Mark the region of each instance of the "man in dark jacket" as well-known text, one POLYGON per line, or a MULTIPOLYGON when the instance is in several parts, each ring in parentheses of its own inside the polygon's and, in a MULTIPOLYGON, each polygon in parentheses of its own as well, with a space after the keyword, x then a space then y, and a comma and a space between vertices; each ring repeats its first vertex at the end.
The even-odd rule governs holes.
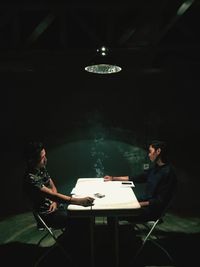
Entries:
POLYGON ((141 174, 134 177, 130 176, 110 176, 106 175, 104 178, 104 181, 124 181, 131 180, 135 183, 146 183, 145 191, 143 195, 137 197, 141 207, 139 215, 135 217, 130 218, 130 220, 137 220, 142 221, 153 220, 159 218, 164 210, 168 207, 168 205, 173 197, 177 187, 177 177, 175 171, 173 167, 169 162, 167 156, 167 147, 165 142, 156 140, 150 143, 149 148, 149 158, 152 163, 152 167, 145 171, 141 174))

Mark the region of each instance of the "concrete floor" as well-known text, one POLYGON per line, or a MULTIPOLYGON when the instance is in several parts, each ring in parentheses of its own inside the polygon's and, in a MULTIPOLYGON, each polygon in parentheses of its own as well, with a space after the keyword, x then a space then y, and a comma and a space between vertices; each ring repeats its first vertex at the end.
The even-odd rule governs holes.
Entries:
MULTIPOLYGON (((162 244, 168 251, 175 261, 170 262, 163 252, 150 242, 146 243, 146 247, 140 255, 140 259, 137 264, 131 266, 181 266, 195 266, 199 259, 200 235, 200 219, 195 217, 181 217, 171 213, 167 213, 163 224, 159 225, 156 231, 161 238, 162 244)), ((1 266, 11 266, 16 265, 32 267, 40 255, 45 252, 48 248, 54 244, 54 240, 50 237, 46 238, 38 248, 37 244, 44 232, 38 231, 35 221, 31 212, 27 212, 4 219, 0 221, 0 248, 1 262, 5 263, 1 266)), ((115 266, 115 259, 112 246, 112 237, 107 227, 105 218, 96 218, 95 241, 95 266, 115 266)), ((140 238, 135 236, 129 224, 121 224, 119 230, 120 245, 119 250, 119 254, 120 266, 130 266, 130 260, 133 256, 139 243, 140 238)), ((85 232, 69 238, 66 243, 69 248, 70 245, 70 252, 77 267, 83 265, 90 266, 89 248, 89 234, 85 232)), ((63 259, 62 252, 56 249, 49 254, 48 259, 41 262, 40 266, 55 266, 62 264, 62 266, 72 266, 63 259)), ((60 234, 59 229, 55 234, 60 234)))
MULTIPOLYGON (((166 255, 151 242, 147 242, 145 247, 137 263, 130 265, 130 261, 133 256, 136 249, 140 243, 141 237, 134 233, 130 225, 125 223, 121 223, 119 229, 119 238, 120 242, 119 249, 119 266, 144 266, 148 267, 159 266, 165 267, 172 266, 196 266, 199 260, 200 234, 200 218, 194 217, 179 216, 172 213, 167 213, 165 217, 164 223, 159 225, 156 232, 160 237, 162 245, 167 249, 174 261, 170 262, 166 255)), ((49 249, 54 243, 51 237, 46 238, 39 247, 37 244, 44 232, 38 231, 35 221, 31 212, 27 212, 4 219, 0 221, 0 248, 1 262, 5 263, 1 266, 33 266, 40 255, 49 249)), ((115 260, 112 236, 104 218, 97 218, 95 232, 95 266, 115 267, 115 260)), ((89 254, 90 248, 89 237, 88 233, 80 230, 78 234, 74 234, 65 241, 71 254, 76 267, 83 266, 90 266, 90 259, 89 254)), ((61 251, 56 248, 49 255, 38 267, 47 266, 71 266, 64 258, 61 251)), ((59 229, 55 234, 60 234, 59 229)))

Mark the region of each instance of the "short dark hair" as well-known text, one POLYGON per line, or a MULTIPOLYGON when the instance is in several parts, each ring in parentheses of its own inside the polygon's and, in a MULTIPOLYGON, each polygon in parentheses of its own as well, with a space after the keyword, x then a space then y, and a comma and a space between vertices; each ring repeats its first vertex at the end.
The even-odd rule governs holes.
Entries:
POLYGON ((44 149, 44 146, 42 142, 35 141, 32 141, 28 142, 25 148, 25 157, 27 161, 35 161, 39 160, 41 151, 44 149))
POLYGON ((158 148, 162 149, 166 149, 166 142, 159 140, 153 140, 150 142, 150 146, 151 144, 153 148, 158 149, 158 148))

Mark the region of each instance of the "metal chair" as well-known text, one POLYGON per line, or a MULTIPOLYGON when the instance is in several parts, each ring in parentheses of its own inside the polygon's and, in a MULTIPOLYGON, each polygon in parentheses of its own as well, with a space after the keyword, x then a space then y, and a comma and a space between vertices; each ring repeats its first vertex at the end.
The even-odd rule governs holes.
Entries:
POLYGON ((64 256, 67 262, 71 264, 70 266, 74 266, 71 258, 69 253, 59 240, 59 239, 64 232, 64 230, 60 228, 59 229, 62 232, 59 235, 55 233, 55 230, 59 230, 57 229, 55 229, 48 226, 39 214, 38 212, 34 211, 33 210, 33 214, 35 219, 37 223, 37 229, 42 232, 44 231, 45 233, 40 239, 37 244, 37 246, 40 246, 42 241, 49 236, 50 236, 53 238, 54 242, 54 244, 44 253, 38 258, 34 265, 34 267, 36 267, 40 265, 40 264, 51 251, 56 247, 58 247, 64 256))
POLYGON ((137 262, 139 256, 144 248, 144 247, 148 240, 149 241, 150 241, 160 249, 162 250, 172 264, 174 261, 172 257, 166 249, 161 245, 160 241, 161 241, 158 235, 156 235, 156 231, 157 226, 163 223, 164 223, 164 218, 167 211, 171 203, 171 200, 170 202, 166 208, 163 211, 160 217, 155 220, 148 221, 144 222, 135 223, 134 226, 135 229, 138 230, 142 237, 142 243, 137 250, 131 262, 131 265, 134 265, 135 262, 137 262))
POLYGON ((151 242, 162 250, 166 255, 169 260, 173 263, 174 261, 172 257, 169 253, 160 243, 160 238, 155 234, 154 230, 159 224, 163 223, 163 219, 161 218, 160 218, 155 221, 149 221, 140 225, 138 224, 135 225, 136 229, 140 231, 142 233, 143 237, 141 246, 139 248, 134 256, 133 262, 137 260, 139 255, 143 249, 147 241, 151 241, 151 242), (141 228, 142 225, 144 229, 141 228))

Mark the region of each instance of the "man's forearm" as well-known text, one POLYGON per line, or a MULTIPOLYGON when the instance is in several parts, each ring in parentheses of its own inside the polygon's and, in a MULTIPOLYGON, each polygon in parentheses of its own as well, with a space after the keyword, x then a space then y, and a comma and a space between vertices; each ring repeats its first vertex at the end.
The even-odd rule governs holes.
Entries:
POLYGON ((114 181, 128 181, 129 180, 129 176, 113 176, 112 179, 114 181))

